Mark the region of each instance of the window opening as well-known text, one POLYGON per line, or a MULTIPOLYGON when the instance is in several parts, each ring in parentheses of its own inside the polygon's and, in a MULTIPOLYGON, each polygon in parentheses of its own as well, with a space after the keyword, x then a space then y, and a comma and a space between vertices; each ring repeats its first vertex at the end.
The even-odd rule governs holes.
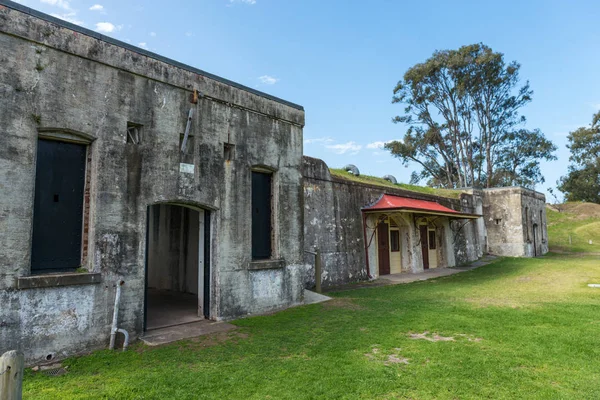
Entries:
POLYGON ((429 230, 428 235, 429 233, 429 249, 431 250, 435 250, 436 248, 436 232, 433 230, 429 230))
POLYGON ((234 145, 230 143, 224 143, 224 159, 225 161, 229 161, 233 160, 234 156, 234 151, 235 145, 234 145))
POLYGON ((128 143, 135 144, 139 144, 141 143, 141 139, 142 133, 141 131, 143 126, 142 125, 130 122, 127 122, 127 137, 126 142, 128 143))
POLYGON ((39 139, 37 153, 32 244, 31 265, 31 274, 75 270, 81 265, 84 197, 87 146, 80 144, 63 142, 43 139, 39 139))
POLYGON ((252 173, 252 197, 251 201, 252 205, 252 259, 256 260, 267 259, 271 258, 272 254, 272 174, 254 171, 252 173))
POLYGON ((391 230, 390 233, 390 249, 392 252, 396 252, 400 251, 400 235, 399 230, 391 230))

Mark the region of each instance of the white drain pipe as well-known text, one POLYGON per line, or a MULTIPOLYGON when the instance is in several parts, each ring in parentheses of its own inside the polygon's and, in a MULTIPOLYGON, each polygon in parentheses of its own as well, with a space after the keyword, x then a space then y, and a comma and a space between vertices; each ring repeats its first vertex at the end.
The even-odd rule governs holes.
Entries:
POLYGON ((111 329, 109 350, 114 350, 116 334, 118 332, 123 333, 124 337, 123 352, 127 349, 129 342, 129 335, 127 331, 123 329, 118 328, 118 317, 120 300, 121 292, 121 286, 125 283, 123 280, 119 280, 116 285, 116 293, 114 306, 112 327, 111 329))

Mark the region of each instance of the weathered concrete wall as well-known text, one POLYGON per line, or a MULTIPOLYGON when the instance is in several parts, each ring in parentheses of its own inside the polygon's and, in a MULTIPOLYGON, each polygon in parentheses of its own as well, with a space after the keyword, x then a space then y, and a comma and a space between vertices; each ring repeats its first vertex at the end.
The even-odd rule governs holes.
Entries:
POLYGON ((484 205, 485 223, 488 236, 488 251, 493 254, 505 256, 528 257, 548 253, 546 216, 545 211, 545 198, 543 194, 519 187, 484 189, 484 205), (534 248, 534 229, 536 237, 536 248, 534 248))
POLYGON ((96 33, 81 29, 77 32, 47 18, 39 18, 0 5, 0 305, 0 353, 9 349, 22 349, 30 363, 52 353, 61 356, 107 344, 116 280, 125 279, 121 303, 120 325, 135 336, 142 333, 144 301, 147 206, 159 203, 184 204, 210 211, 211 228, 211 319, 225 319, 264 312, 297 303, 302 300, 305 269, 303 250, 303 195, 301 176, 303 109, 153 57, 142 50, 138 52, 106 41, 96 33), (30 274, 31 236, 37 133, 51 128, 92 138, 89 150, 91 157, 89 255, 82 267, 102 274, 102 284, 17 290, 17 279, 30 274), (274 170, 274 217, 276 263, 251 266, 251 169, 254 165, 274 170), (194 110, 190 132, 193 138, 186 154, 180 153, 180 135, 184 132, 190 108, 194 110), (141 144, 126 143, 127 122, 143 125, 141 144), (233 145, 233 157, 225 160, 224 143, 233 145), (196 105, 191 102, 194 88, 202 94, 196 105), (193 165, 190 169, 179 169, 182 161, 193 165))
POLYGON ((548 244, 547 224, 546 215, 546 201, 545 196, 541 193, 523 189, 521 195, 522 208, 523 213, 528 212, 528 216, 522 220, 526 221, 524 227, 524 239, 526 243, 524 256, 529 257, 539 256, 545 254, 549 251, 548 244))
MULTIPOLYGON (((457 220, 450 223, 452 228, 453 236, 453 246, 455 253, 456 265, 460 265, 477 260, 483 256, 486 252, 486 233, 484 219, 483 217, 476 220, 457 220)), ((460 211, 465 213, 483 215, 483 191, 475 189, 468 189, 461 194, 460 199, 461 206, 460 211)))
MULTIPOLYGON (((305 156, 303 164, 304 186, 304 226, 305 250, 312 251, 316 245, 321 249, 323 262, 323 287, 368 279, 366 268, 365 244, 361 208, 377 201, 384 193, 438 202, 447 207, 461 210, 461 202, 457 200, 413 192, 401 189, 363 184, 348 180, 332 177, 326 164, 321 160, 305 156)), ((417 272, 423 268, 420 248, 416 247, 419 242, 418 233, 413 229, 401 229, 401 244, 409 251, 403 254, 403 270, 417 272)), ((367 238, 369 246, 369 270, 372 276, 377 276, 376 240, 373 234, 376 221, 370 217, 367 221, 367 238)), ((455 243, 455 233, 448 223, 441 220, 438 238, 446 250, 447 243, 455 243)), ((453 257, 439 251, 439 258, 441 266, 454 265, 453 257)), ((398 225, 405 228, 414 224, 412 214, 407 214, 405 221, 399 221, 398 225)), ((314 284, 314 274, 312 270, 307 276, 307 288, 314 284)), ((314 256, 306 255, 306 263, 314 266, 314 256)), ((462 250, 459 255, 466 254, 466 250, 462 250)))

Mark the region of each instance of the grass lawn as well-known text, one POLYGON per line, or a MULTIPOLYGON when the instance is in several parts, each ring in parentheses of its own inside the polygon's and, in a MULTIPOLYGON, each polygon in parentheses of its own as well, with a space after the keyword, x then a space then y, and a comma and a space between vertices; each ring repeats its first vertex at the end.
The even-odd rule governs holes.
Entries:
POLYGON ((250 318, 234 322, 241 328, 235 332, 153 348, 138 344, 125 353, 100 351, 88 356, 65 360, 69 373, 57 378, 27 371, 24 383, 24 397, 35 399, 196 399, 200 398, 281 399, 351 398, 378 399, 479 399, 483 398, 584 399, 600 398, 600 289, 587 288, 587 283, 600 282, 600 256, 552 255, 536 259, 503 259, 479 269, 443 278, 403 285, 362 289, 334 294, 335 299, 326 303, 295 308, 269 316, 250 318))
MULTIPOLYGON (((547 208, 548 229, 549 245, 551 249, 574 252, 600 252, 600 218, 594 214, 591 216, 578 214, 567 209, 560 213, 547 208), (589 240, 592 240, 592 245, 589 244, 589 240)), ((595 208, 600 208, 600 206, 594 204, 595 208)), ((575 202, 569 205, 577 205, 575 202)))

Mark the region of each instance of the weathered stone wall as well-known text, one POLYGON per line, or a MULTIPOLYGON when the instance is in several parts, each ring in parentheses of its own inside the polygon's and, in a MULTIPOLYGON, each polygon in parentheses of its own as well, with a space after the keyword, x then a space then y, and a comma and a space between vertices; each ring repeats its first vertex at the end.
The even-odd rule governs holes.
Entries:
POLYGON ((484 211, 486 228, 488 235, 487 239, 488 251, 492 254, 505 256, 530 257, 542 255, 548 252, 546 215, 545 210, 545 198, 543 194, 519 187, 484 189, 484 211), (536 237, 536 246, 534 246, 534 229, 536 237))
POLYGON ((159 203, 188 205, 211 212, 211 319, 226 319, 264 312, 300 302, 305 272, 303 249, 303 196, 301 176, 303 112, 302 108, 152 56, 143 50, 134 50, 81 28, 70 29, 48 17, 20 12, 11 7, 0 6, 0 305, 0 352, 11 349, 25 350, 28 361, 45 359, 50 353, 60 357, 107 344, 117 278, 124 280, 119 324, 135 337, 142 332, 144 306, 147 206, 159 203), (80 134, 93 139, 88 149, 91 154, 89 256, 83 267, 102 275, 101 284, 17 290, 17 279, 30 274, 31 235, 38 132, 49 129, 80 134), (274 199, 275 253, 278 263, 251 266, 251 167, 260 166, 274 171, 274 199), (190 132, 193 137, 186 155, 180 153, 180 136, 185 130, 189 109, 194 109, 190 132), (141 144, 126 143, 127 122, 143 125, 141 144), (224 143, 234 145, 231 159, 225 159, 224 143), (191 102, 194 88, 201 94, 196 105, 191 102), (193 164, 192 170, 180 169, 180 162, 193 164))

